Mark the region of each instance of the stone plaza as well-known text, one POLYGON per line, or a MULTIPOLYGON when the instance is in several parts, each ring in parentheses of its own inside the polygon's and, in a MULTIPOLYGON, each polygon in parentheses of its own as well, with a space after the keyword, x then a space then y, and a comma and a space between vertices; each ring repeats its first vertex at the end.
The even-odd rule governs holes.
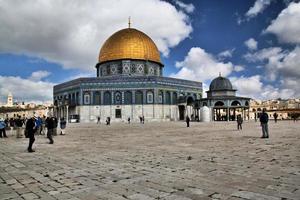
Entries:
POLYGON ((261 139, 261 128, 258 122, 248 121, 243 124, 243 131, 236 131, 236 122, 191 123, 191 127, 187 128, 183 122, 167 122, 163 123, 155 122, 139 124, 112 123, 110 127, 103 124, 88 123, 84 124, 68 124, 66 135, 54 137, 54 145, 49 145, 46 136, 37 136, 34 146, 36 153, 30 153, 26 151, 28 140, 24 138, 18 139, 8 133, 9 137, 5 139, 0 138, 0 199, 49 199, 76 200, 81 199, 92 200, 96 199, 137 200, 159 199, 170 200, 211 199, 262 199, 267 200, 300 199, 300 139, 299 122, 283 121, 269 123, 270 139, 261 139))

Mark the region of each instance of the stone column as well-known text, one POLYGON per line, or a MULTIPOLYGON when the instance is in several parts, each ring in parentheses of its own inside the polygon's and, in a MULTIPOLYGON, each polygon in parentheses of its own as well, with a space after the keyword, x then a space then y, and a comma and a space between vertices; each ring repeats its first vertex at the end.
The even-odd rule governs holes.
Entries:
POLYGON ((143 90, 143 104, 147 104, 147 91, 145 90, 143 90))
POLYGON ((132 100, 131 111, 131 115, 132 121, 135 121, 134 116, 135 118, 134 114, 135 102, 135 92, 133 89, 132 94, 132 100))
POLYGON ((132 94, 132 104, 135 104, 135 91, 133 89, 132 94))
POLYGON ((69 119, 69 106, 67 104, 66 109, 66 120, 68 123, 69 119))
POLYGON ((111 105, 115 104, 114 103, 114 91, 111 91, 111 105))
POLYGON ((100 95, 100 105, 103 105, 104 103, 104 91, 102 89, 100 92, 101 97, 100 95))
POLYGON ((79 98, 79 104, 82 105, 83 105, 83 93, 82 89, 80 89, 79 98))
POLYGON ((121 91, 121 102, 123 106, 124 104, 124 100, 125 96, 124 95, 124 91, 121 91))
POLYGON ((94 92, 92 91, 90 91, 90 105, 94 105, 94 92))

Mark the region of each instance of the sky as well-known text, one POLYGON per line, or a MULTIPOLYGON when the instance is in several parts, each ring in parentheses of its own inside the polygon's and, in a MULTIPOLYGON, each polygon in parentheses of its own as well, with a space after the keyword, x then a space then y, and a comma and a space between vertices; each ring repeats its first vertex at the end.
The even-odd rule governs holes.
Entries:
POLYGON ((105 40, 116 31, 128 27, 128 17, 131 17, 131 26, 145 33, 153 39, 161 54, 161 59, 164 64, 164 76, 191 80, 203 82, 203 90, 207 92, 210 82, 220 74, 230 79, 238 95, 264 100, 282 98, 300 98, 300 2, 291 0, 169 0, 165 1, 157 0, 91 0, 87 1, 77 0, 0 0, 0 103, 5 103, 8 93, 12 92, 15 101, 35 102, 39 103, 52 101, 53 86, 66 81, 81 77, 96 77, 95 67, 100 49, 105 40))

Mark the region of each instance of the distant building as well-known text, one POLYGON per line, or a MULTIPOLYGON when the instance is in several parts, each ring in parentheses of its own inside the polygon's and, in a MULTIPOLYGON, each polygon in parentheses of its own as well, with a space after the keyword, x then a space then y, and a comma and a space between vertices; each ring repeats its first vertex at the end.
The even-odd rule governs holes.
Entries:
POLYGON ((11 92, 8 94, 6 107, 12 107, 13 105, 13 96, 11 92))
POLYGON ((292 114, 295 113, 300 113, 300 99, 288 99, 284 100, 280 99, 275 99, 277 100, 267 100, 263 101, 259 100, 254 100, 250 101, 250 119, 255 119, 255 116, 257 119, 264 108, 266 109, 270 119, 273 119, 273 114, 276 112, 278 115, 278 119, 290 119, 292 114))

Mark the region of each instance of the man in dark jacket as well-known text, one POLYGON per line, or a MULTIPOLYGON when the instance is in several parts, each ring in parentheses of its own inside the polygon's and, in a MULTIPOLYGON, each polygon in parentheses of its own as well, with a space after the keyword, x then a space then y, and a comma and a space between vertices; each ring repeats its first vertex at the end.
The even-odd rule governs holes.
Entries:
POLYGON ((17 138, 21 138, 22 136, 22 132, 23 120, 22 120, 20 115, 17 116, 19 117, 15 120, 16 130, 16 136, 17 138))
POLYGON ((186 117, 186 121, 187 127, 189 127, 190 121, 190 119, 188 115, 186 117))
POLYGON ((47 117, 46 121, 47 131, 47 137, 49 140, 49 144, 53 144, 54 143, 53 139, 53 135, 54 129, 55 129, 57 125, 56 124, 56 118, 52 116, 48 116, 50 117, 47 117))
POLYGON ((34 135, 36 130, 35 119, 36 118, 32 117, 28 119, 26 123, 26 128, 27 136, 29 139, 29 145, 27 150, 29 151, 27 152, 35 152, 32 148, 33 142, 34 144, 35 139, 34 135))
POLYGON ((268 127, 268 114, 266 113, 266 109, 264 108, 262 113, 260 117, 260 121, 262 129, 262 138, 269 138, 268 127))
POLYGON ((237 128, 238 130, 242 130, 242 126, 243 120, 242 116, 239 114, 237 117, 237 128))

